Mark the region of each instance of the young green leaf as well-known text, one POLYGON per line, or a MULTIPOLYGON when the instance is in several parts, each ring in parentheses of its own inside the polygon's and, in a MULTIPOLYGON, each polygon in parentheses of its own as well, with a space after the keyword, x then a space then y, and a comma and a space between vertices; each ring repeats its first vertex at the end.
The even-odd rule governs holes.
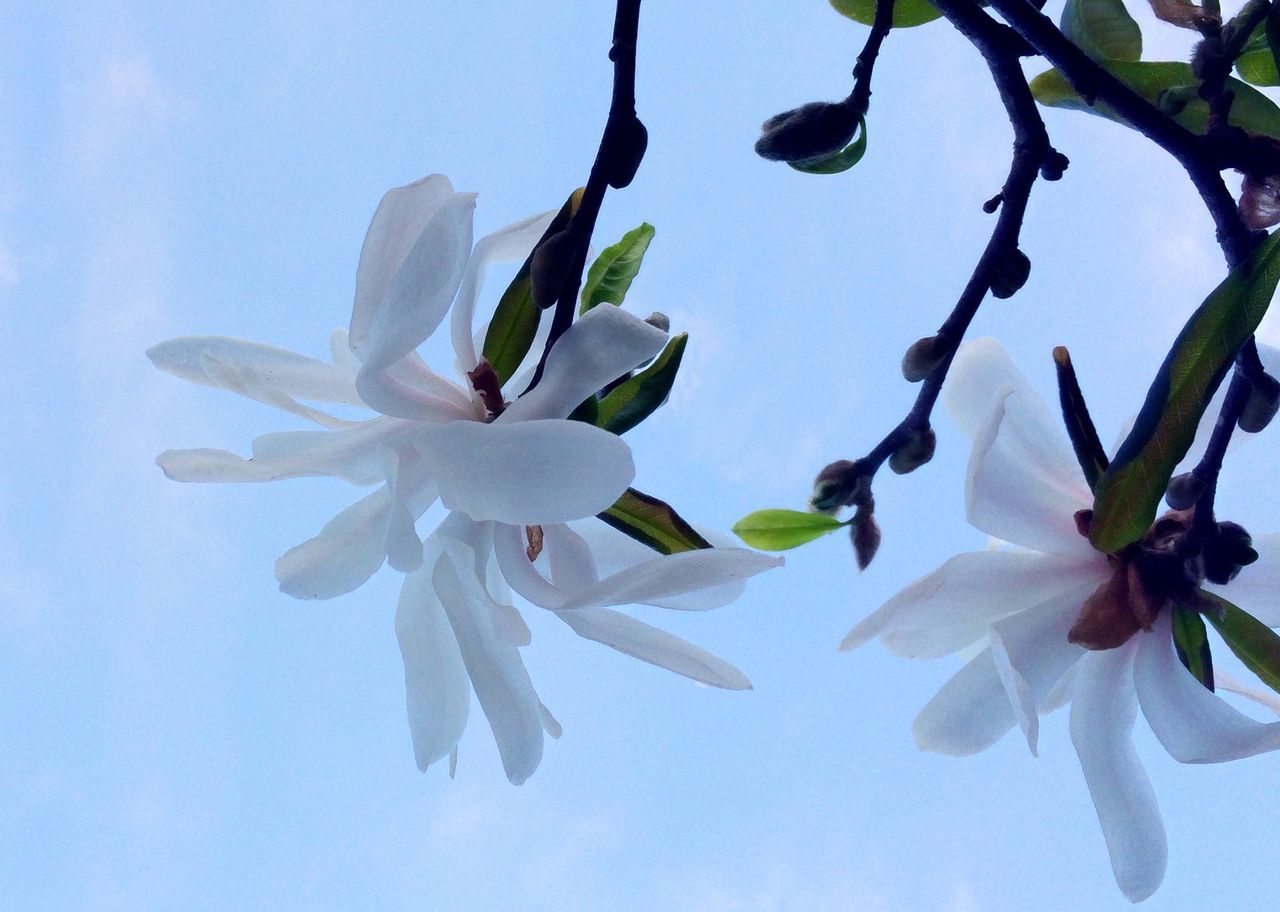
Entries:
POLYGON ((629 487, 612 507, 597 516, 601 520, 621 532, 664 555, 713 547, 667 503, 629 487))
POLYGON ((620 241, 602 251, 590 268, 581 292, 579 313, 583 313, 603 302, 621 305, 632 282, 640 271, 644 255, 655 233, 654 227, 646 222, 626 233, 620 241))
POLYGON ((1202 591, 1202 595, 1214 603, 1221 613, 1220 617, 1211 612, 1206 615, 1228 646, 1259 679, 1274 690, 1280 692, 1280 635, 1245 611, 1217 595, 1202 591))
POLYGON ((1237 350, 1252 334, 1265 313, 1280 278, 1280 232, 1269 237, 1212 292, 1186 323, 1157 374, 1131 431, 1098 482, 1089 540, 1100 552, 1113 553, 1141 537, 1150 526, 1174 468, 1188 450, 1206 406, 1230 366, 1237 350))
POLYGON ((1141 58, 1142 38, 1139 26, 1126 9, 1122 0, 1067 0, 1060 19, 1061 31, 1087 54, 1097 60, 1137 61, 1141 58))
MULTIPOLYGON (((1199 80, 1193 75, 1190 64, 1178 62, 1121 61, 1106 61, 1103 67, 1153 104, 1157 104, 1162 93, 1175 88, 1198 85, 1199 80)), ((1228 78, 1225 85, 1235 94, 1229 115, 1230 123, 1247 131, 1280 138, 1280 108, 1265 95, 1240 80, 1228 78)), ((1030 84, 1034 97, 1043 105, 1093 113, 1127 125, 1126 121, 1102 102, 1089 106, 1057 69, 1051 69, 1035 77, 1030 84)), ((1180 124, 1193 132, 1204 134, 1209 118, 1208 105, 1197 97, 1191 99, 1173 118, 1180 124)))
POLYGON ((649 366, 620 384, 599 400, 596 425, 619 436, 640 423, 665 402, 676 376, 688 338, 687 333, 681 333, 671 338, 661 353, 649 366))
POLYGON ((1181 662, 1199 682, 1211 691, 1215 690, 1211 651, 1203 618, 1198 612, 1175 604, 1172 608, 1172 627, 1175 650, 1181 662))
POLYGON ((788 162, 789 166, 798 171, 815 174, 832 174, 841 173, 848 170, 858 163, 865 154, 867 145, 867 134, 865 117, 860 119, 856 138, 845 148, 832 154, 819 157, 788 162))
POLYGON ((732 531, 751 547, 769 551, 787 550, 806 543, 848 524, 848 521, 842 522, 826 514, 805 512, 783 509, 766 509, 750 513, 733 526, 732 531))
MULTIPOLYGON (((895 0, 891 25, 895 28, 913 27, 935 20, 941 16, 940 11, 926 0, 895 0)), ((871 25, 874 21, 877 0, 830 0, 831 5, 836 11, 849 18, 864 25, 871 25)))
POLYGON ((1072 364, 1068 350, 1061 345, 1052 350, 1057 373, 1060 404, 1069 438, 1085 478, 1091 490, 1095 489, 1099 478, 1108 466, 1108 459, 1089 413, 1072 364))
POLYGON ((579 188, 573 192, 545 231, 543 236, 517 272, 516 276, 501 297, 487 330, 482 348, 482 357, 490 363, 502 384, 510 379, 528 352, 536 333, 542 311, 534 303, 531 271, 533 260, 539 246, 546 240, 560 233, 568 224, 580 204, 584 188, 579 188))

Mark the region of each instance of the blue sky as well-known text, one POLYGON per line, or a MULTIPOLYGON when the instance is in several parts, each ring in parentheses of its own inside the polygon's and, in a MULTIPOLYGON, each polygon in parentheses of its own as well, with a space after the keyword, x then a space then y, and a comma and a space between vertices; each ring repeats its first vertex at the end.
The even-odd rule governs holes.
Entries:
MULTIPOLYGON (((918 753, 908 725, 956 663, 906 663, 876 645, 843 655, 834 646, 854 622, 949 555, 986 544, 962 519, 966 440, 939 414, 939 457, 923 471, 877 484, 883 551, 864 575, 837 537, 796 552, 731 607, 660 621, 746 670, 754 692, 711 691, 574 637, 531 610, 530 674, 566 730, 527 785, 510 787, 478 715, 461 742, 458 777, 416 771, 404 718, 402 670, 392 624, 398 576, 387 568, 357 592, 328 603, 299 603, 277 592, 272 563, 353 499, 341 483, 314 478, 267 486, 193 486, 166 482, 152 459, 173 445, 246 449, 253 435, 289 426, 269 409, 154 372, 142 351, 172 334, 227 333, 324 357, 330 330, 347 323, 360 241, 382 191, 436 171, 478 194, 478 232, 557 205, 587 175, 608 103, 610 3, 234 4, 119 3, 6 5, 0 44, 0 321, 11 352, 0 364, 9 405, 0 475, 0 881, 17 909, 415 909, 942 910, 1123 908, 1061 713, 1044 721, 1038 760, 1014 737, 967 761, 918 753)), ((876 72, 866 160, 844 177, 804 176, 752 156, 758 121, 788 106, 843 95, 864 32, 822 4, 694 4, 649 0, 642 15, 637 99, 652 142, 634 186, 606 198, 596 246, 647 220, 658 233, 628 302, 639 313, 662 310, 692 341, 670 405, 630 436, 642 487, 720 529, 760 506, 801 506, 818 467, 865 451, 905 412, 914 391, 897 377, 901 351, 946 316, 990 230, 980 206, 1002 183, 1011 139, 980 59, 943 24, 891 35, 876 72)), ((1047 396, 1052 345, 1069 345, 1105 440, 1133 413, 1177 326, 1223 274, 1208 218, 1172 162, 1120 127, 1075 113, 1047 113, 1053 140, 1073 161, 1064 181, 1035 187, 1024 238, 1034 268, 1022 294, 984 307, 974 333, 999 335, 1047 396)), ((1252 908, 1277 893, 1275 756, 1201 769, 1174 764, 1139 722, 1137 733, 1170 833, 1169 875, 1149 909, 1252 908)), ((1222 511, 1258 532, 1278 527, 1270 491, 1276 441, 1264 434, 1228 468, 1222 511)), ((1178 35, 1149 36, 1147 58, 1178 50, 1178 35)))

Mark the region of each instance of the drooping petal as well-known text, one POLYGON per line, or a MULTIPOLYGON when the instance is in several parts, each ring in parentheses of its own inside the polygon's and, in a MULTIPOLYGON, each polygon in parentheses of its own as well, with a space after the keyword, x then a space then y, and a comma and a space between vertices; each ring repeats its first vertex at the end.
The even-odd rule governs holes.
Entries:
POLYGON ((510 423, 455 422, 425 430, 415 443, 438 480, 442 502, 451 509, 460 510, 475 520, 492 520, 515 525, 558 523, 599 513, 612 505, 635 476, 629 447, 617 436, 581 422, 558 419, 510 423))
POLYGON ((1176 658, 1171 641, 1171 624, 1166 611, 1157 621, 1152 632, 1134 637, 1140 641, 1134 666, 1134 681, 1139 702, 1152 730, 1173 758, 1184 763, 1225 762, 1280 748, 1280 722, 1262 723, 1245 716, 1201 685, 1176 658))
POLYGON ((1067 590, 1076 589, 1105 573, 1106 565, 1102 558, 1080 560, 1024 551, 994 550, 961 554, 949 559, 943 566, 908 586, 853 628, 841 643, 841 650, 854 649, 878 635, 896 653, 905 657, 926 659, 944 656, 984 636, 991 621, 1034 605, 1067 590))
POLYGON ((453 186, 445 175, 434 174, 404 186, 387 191, 381 199, 364 239, 357 271, 355 297, 348 342, 355 350, 363 345, 367 339, 375 310, 384 299, 392 281, 432 217, 445 202, 454 196, 453 186))
POLYGON ((286 396, 354 405, 361 404, 355 390, 353 371, 287 350, 257 342, 222 336, 186 336, 163 341, 147 350, 147 356, 157 368, 191 382, 213 387, 225 387, 224 378, 209 372, 209 364, 221 365, 232 375, 245 370, 252 370, 265 385, 286 396))
POLYGON ((383 297, 374 304, 366 334, 357 333, 354 323, 350 335, 350 341, 362 362, 361 375, 380 371, 415 349, 436 329, 456 295, 471 248, 475 194, 453 194, 435 210, 390 282, 383 297))
POLYGON ((391 499, 386 485, 344 510, 326 524, 319 535, 291 549, 277 560, 275 570, 282 591, 298 599, 328 599, 352 591, 368 579, 382 564, 385 558, 384 537, 391 499))
POLYGON ((449 755, 464 731, 469 714, 471 687, 452 627, 433 588, 432 574, 440 552, 436 549, 423 569, 406 576, 397 607, 395 627, 404 664, 408 720, 417 764, 424 771, 433 763, 449 755))
POLYGON ((556 209, 517 221, 482 238, 476 243, 466 267, 458 297, 451 313, 451 335, 460 371, 465 372, 472 370, 479 362, 472 332, 475 304, 489 265, 496 262, 522 261, 526 259, 556 214, 556 209))
POLYGON ((593 556, 585 540, 566 525, 562 524, 544 525, 544 548, 549 558, 552 584, 563 591, 571 593, 582 591, 594 585, 599 577, 593 556))
POLYGON ((1242 568, 1238 576, 1226 585, 1205 584, 1205 588, 1218 593, 1268 626, 1280 628, 1280 533, 1267 533, 1254 536, 1252 544, 1259 556, 1257 561, 1242 568))
POLYGON ((1162 882, 1167 862, 1167 841, 1155 794, 1132 742, 1131 733, 1137 710, 1131 680, 1133 657, 1139 636, 1119 648, 1088 653, 1082 660, 1073 693, 1069 730, 1101 824, 1117 884, 1128 899, 1136 903, 1150 896, 1162 882))
POLYGON ((1038 756, 1039 719, 1035 696, 1026 680, 1013 664, 998 628, 992 627, 990 633, 990 647, 992 660, 1014 713, 1014 717, 1025 736, 1032 756, 1038 756))
MULTIPOLYGON (((912 727, 917 743, 922 749, 958 756, 967 756, 990 747, 1015 724, 1016 717, 989 646, 952 677, 918 715, 912 727)), ((993 625, 1001 640, 1009 662, 1025 682, 1039 711, 1063 675, 1077 662, 1085 650, 1067 642, 1066 635, 1088 590, 1077 589, 1052 598, 1034 607, 996 621, 993 625)))
POLYGON ((567 595, 545 578, 527 557, 522 527, 506 524, 497 524, 494 530, 494 549, 496 561, 503 577, 513 590, 527 600, 541 607, 552 609, 562 608, 567 595))
POLYGON ((968 519, 974 526, 1000 539, 1047 553, 1085 556, 1093 553, 1088 541, 1078 533, 1074 520, 1075 511, 1091 507, 1092 499, 1076 461, 1057 427, 1043 421, 1042 404, 1032 393, 1006 388, 993 402, 985 424, 977 433, 967 469, 966 496, 968 519))
POLYGON ((971 340, 961 345, 950 368, 941 393, 942 402, 963 433, 971 439, 977 438, 989 419, 992 404, 1003 389, 1011 389, 1023 395, 1026 408, 1035 424, 1053 426, 1058 419, 1039 397, 1001 344, 994 338, 984 337, 971 340))
POLYGON ((568 597, 562 607, 566 609, 632 604, 669 604, 672 597, 684 593, 722 585, 730 581, 740 581, 783 564, 783 557, 739 548, 713 548, 657 556, 599 581, 592 586, 568 597))
POLYGON ((493 606, 483 583, 475 574, 477 556, 469 544, 442 531, 439 535, 446 555, 436 563, 432 577, 434 586, 451 624, 474 690, 493 731, 507 776, 513 784, 521 784, 536 770, 542 756, 543 734, 539 700, 517 649, 496 636, 493 623, 493 606))
POLYGON ((464 407, 448 398, 427 391, 389 369, 358 374, 357 386, 361 396, 368 405, 383 414, 417 421, 439 423, 460 420, 473 420, 477 417, 469 407, 464 407))
POLYGON ((416 521, 436 499, 438 494, 434 479, 409 438, 401 437, 389 444, 393 469, 388 478, 388 485, 391 495, 385 539, 385 548, 389 564, 396 570, 410 572, 417 570, 423 564, 423 544, 416 531, 416 521))
POLYGON ((602 643, 630 656, 670 670, 704 684, 734 690, 750 689, 751 685, 747 677, 737 668, 708 652, 672 634, 615 611, 604 608, 581 608, 573 611, 558 612, 557 616, 582 637, 602 643))
POLYGON ((1215 667, 1214 674, 1215 688, 1240 695, 1266 708, 1276 715, 1280 717, 1280 697, 1273 691, 1251 687, 1233 678, 1215 667))
POLYGON ((600 305, 587 312, 558 339, 547 360, 543 376, 535 388, 512 403, 497 421, 501 423, 565 417, 589 396, 658 353, 666 342, 667 334, 613 305, 600 305))

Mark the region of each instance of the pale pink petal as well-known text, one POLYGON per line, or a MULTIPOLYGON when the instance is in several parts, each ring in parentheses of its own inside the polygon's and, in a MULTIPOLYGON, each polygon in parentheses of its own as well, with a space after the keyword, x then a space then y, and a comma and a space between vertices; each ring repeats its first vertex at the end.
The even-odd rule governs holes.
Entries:
POLYGON ((446 507, 464 512, 475 520, 494 520, 515 525, 558 523, 599 513, 613 504, 635 475, 629 447, 617 436, 581 422, 558 419, 510 423, 456 422, 426 429, 415 442, 438 481, 441 498, 446 507))
POLYGON ((1136 637, 1140 640, 1134 667, 1134 680, 1140 705, 1152 730, 1173 758, 1184 763, 1213 763, 1239 759, 1280 748, 1280 722, 1262 723, 1245 716, 1201 685, 1176 657, 1171 640, 1171 622, 1166 612, 1158 618, 1152 633, 1136 637))
POLYGON ((471 687, 452 627, 433 588, 432 575, 439 553, 437 549, 424 569, 406 576, 398 603, 395 626, 404 665, 408 720, 417 764, 424 771, 433 763, 449 754, 455 747, 465 728, 470 708, 471 687))
POLYGON ((276 575, 282 591, 298 599, 328 599, 352 591, 368 579, 382 564, 385 558, 384 537, 391 499, 387 487, 383 487, 344 510, 326 525, 319 535, 286 552, 276 563, 276 575))
POLYGON ((581 636, 604 644, 633 657, 667 669, 707 685, 734 690, 750 689, 751 685, 746 676, 734 666, 678 637, 628 616, 605 608, 580 608, 572 611, 558 612, 557 616, 581 636))
POLYGON ((1227 585, 1206 584, 1204 588, 1217 593, 1270 627, 1280 627, 1280 533, 1266 533, 1253 536, 1253 546, 1260 556, 1257 561, 1242 568, 1238 576, 1227 585))
POLYGON ((261 343, 223 336, 190 336, 171 339, 151 347, 146 354, 157 368, 194 383, 244 392, 234 383, 229 387, 225 381, 228 375, 234 378, 238 372, 250 370, 260 378, 261 383, 285 396, 355 405, 361 404, 355 390, 353 372, 294 352, 261 343), (219 365, 227 374, 210 373, 209 364, 219 365))
POLYGON ((427 391, 390 370, 361 372, 356 383, 362 399, 372 408, 386 415, 418 421, 438 423, 461 420, 474 420, 478 417, 469 406, 464 407, 451 399, 427 391))
POLYGON ((1082 661, 1073 692, 1070 722, 1071 736, 1097 812, 1118 886, 1129 900, 1137 903, 1151 895, 1163 881, 1167 858, 1167 841, 1155 794, 1130 737, 1137 710, 1132 683, 1132 662, 1139 635, 1120 648, 1088 653, 1082 661))
POLYGON ((599 305, 583 315, 558 339, 547 361, 545 371, 539 383, 534 389, 511 404, 498 420, 502 423, 565 417, 589 396, 657 354, 668 339, 665 333, 613 305, 599 305))
POLYGON ((1060 425, 1060 420, 1039 397, 1000 343, 992 337, 982 337, 962 343, 950 368, 941 393, 942 402, 963 433, 972 439, 977 438, 986 424, 993 404, 1003 390, 1012 389, 1024 395, 1025 406, 1034 422, 1043 426, 1060 425))

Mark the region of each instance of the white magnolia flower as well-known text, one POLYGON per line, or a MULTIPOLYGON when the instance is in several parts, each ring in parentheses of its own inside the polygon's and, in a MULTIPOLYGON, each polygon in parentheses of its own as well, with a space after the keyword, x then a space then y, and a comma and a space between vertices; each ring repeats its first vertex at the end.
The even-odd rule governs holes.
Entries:
POLYGON ((580 318, 556 343, 537 387, 517 399, 530 377, 519 373, 502 392, 513 402, 491 409, 466 378, 480 363, 471 329, 476 300, 489 263, 524 259, 550 222, 552 212, 526 219, 472 243, 473 194, 455 193, 446 177, 435 175, 385 194, 362 246, 350 332, 333 333, 332 365, 267 345, 222 337, 184 337, 161 343, 147 352, 156 366, 191 381, 232 390, 320 424, 325 430, 279 432, 256 438, 250 460, 225 450, 168 450, 156 460, 170 478, 181 481, 262 481, 323 474, 377 489, 332 519, 317 536, 286 552, 275 565, 282 591, 299 598, 329 598, 354 590, 386 562, 407 574, 395 622, 405 664, 409 720, 418 764, 423 768, 454 751, 466 722, 473 687, 494 731, 508 777, 518 784, 534 771, 541 757, 543 728, 558 736, 559 727, 537 698, 517 649, 531 639, 506 585, 560 617, 578 634, 716 687, 749 688, 743 673, 698 647, 607 607, 634 602, 681 609, 714 607, 737 598, 746 577, 779 564, 779 559, 738 548, 713 548, 662 557, 592 518, 622 496, 635 474, 629 447, 618 436, 566 416, 587 397, 660 352, 667 334, 612 305, 599 305, 580 318), (452 304, 451 335, 463 381, 456 384, 432 371, 415 351, 438 327, 452 304), (452 512, 423 546, 414 523, 438 500, 452 512), (351 421, 297 401, 316 400, 376 410, 377 417, 351 421))
MULTIPOLYGON (((1280 722, 1260 723, 1237 711, 1196 680, 1180 662, 1173 647, 1168 609, 1117 648, 1090 650, 1067 640, 1087 600, 1116 574, 1116 568, 1077 531, 1074 513, 1092 507, 1092 497, 1059 423, 994 340, 984 339, 963 345, 944 388, 945 404, 974 443, 966 480, 968 518, 975 527, 1017 547, 960 554, 904 590, 855 627, 841 645, 849 650, 877 636, 894 652, 909 658, 935 658, 967 648, 980 650, 922 710, 912 728, 920 748, 961 757, 987 749, 1017 724, 1035 755, 1040 716, 1070 701, 1070 733, 1097 811, 1119 887, 1134 902, 1148 897, 1163 880, 1167 853, 1166 835, 1152 787, 1130 737, 1139 706, 1159 741, 1178 762, 1225 762, 1280 747, 1280 722)), ((1280 535, 1263 535, 1252 540, 1261 558, 1221 591, 1234 602, 1270 626, 1280 625, 1280 535)), ((1243 687, 1219 672, 1216 684, 1276 709, 1275 699, 1243 687)))

